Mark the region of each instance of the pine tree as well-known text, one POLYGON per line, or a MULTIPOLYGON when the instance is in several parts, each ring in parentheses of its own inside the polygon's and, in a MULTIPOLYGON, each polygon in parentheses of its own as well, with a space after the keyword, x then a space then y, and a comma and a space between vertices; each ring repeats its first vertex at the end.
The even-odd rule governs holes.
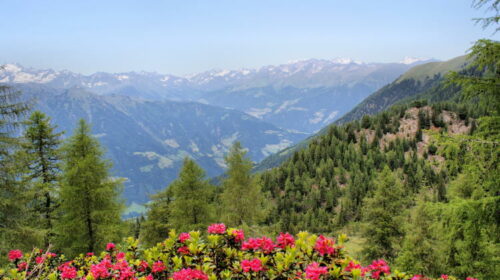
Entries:
POLYGON ((148 211, 146 220, 141 223, 141 227, 140 238, 141 242, 147 246, 152 246, 162 241, 166 238, 171 227, 169 223, 170 215, 172 209, 171 205, 173 201, 173 193, 171 188, 166 188, 166 189, 156 194, 151 196, 151 201, 147 205, 148 211))
POLYGON ((121 181, 110 177, 109 173, 111 163, 103 159, 103 152, 98 141, 90 135, 90 128, 84 120, 80 120, 74 134, 63 147, 64 152, 62 181, 60 193, 61 204, 59 209, 61 214, 60 220, 56 228, 59 248, 71 255, 84 252, 92 252, 101 248, 108 242, 118 241, 123 230, 123 223, 120 216, 123 209, 123 204, 119 198, 122 186, 121 181))
POLYGON ((255 179, 250 173, 252 168, 252 162, 246 157, 246 153, 239 142, 235 142, 225 159, 228 167, 226 174, 227 177, 222 181, 223 191, 221 195, 221 200, 222 210, 221 215, 224 222, 229 225, 236 226, 244 224, 251 225, 258 223, 264 217, 264 197, 261 191, 261 187, 255 179))
POLYGON ((183 165, 178 178, 168 187, 172 189, 174 200, 171 206, 172 207, 170 220, 172 227, 179 231, 202 230, 211 222, 213 214, 212 207, 210 204, 213 189, 205 179, 205 173, 203 169, 197 165, 195 161, 185 157, 183 165))
POLYGON ((16 131, 22 124, 23 118, 28 108, 26 104, 20 101, 20 92, 14 91, 7 86, 0 85, 0 253, 2 257, 5 256, 5 250, 16 248, 29 248, 31 244, 36 243, 36 234, 27 222, 29 219, 26 206, 28 201, 28 190, 27 185, 22 180, 25 170, 24 158, 19 156, 19 152, 21 145, 20 139, 15 135, 16 131))
POLYGON ((373 196, 365 200, 362 214, 365 227, 363 234, 367 241, 363 253, 365 259, 370 260, 382 258, 390 261, 396 256, 396 244, 401 240, 402 234, 400 215, 403 210, 404 202, 401 198, 404 197, 403 186, 401 181, 386 165, 374 181, 375 190, 373 196))
POLYGON ((34 111, 27 122, 27 127, 24 136, 27 142, 24 146, 28 159, 29 178, 34 188, 34 200, 31 204, 34 208, 36 215, 35 222, 44 232, 44 247, 46 247, 51 243, 53 235, 54 211, 57 205, 56 196, 58 189, 59 162, 60 158, 58 148, 61 142, 60 137, 63 133, 54 133, 55 127, 51 126, 49 118, 41 112, 34 111))

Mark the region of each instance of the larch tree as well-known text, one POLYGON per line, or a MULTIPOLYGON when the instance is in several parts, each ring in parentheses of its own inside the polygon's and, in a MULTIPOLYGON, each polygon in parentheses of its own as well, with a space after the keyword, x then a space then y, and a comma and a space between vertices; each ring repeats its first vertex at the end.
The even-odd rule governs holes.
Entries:
POLYGON ((58 184, 58 177, 60 173, 59 163, 60 159, 59 146, 61 142, 60 138, 62 133, 55 133, 56 127, 51 125, 50 118, 40 111, 35 111, 31 115, 26 124, 27 126, 24 135, 26 141, 24 148, 27 156, 29 173, 27 174, 32 184, 32 192, 34 196, 34 201, 30 204, 34 207, 36 225, 42 229, 44 237, 44 247, 47 247, 53 240, 54 211, 58 204, 57 200, 58 184))
POLYGON ((214 190, 206 180, 204 171, 193 159, 185 158, 183 165, 178 178, 168 187, 172 189, 174 199, 171 206, 171 215, 170 222, 174 229, 181 231, 198 230, 202 230, 211 222, 213 214, 212 205, 209 204, 214 190))
POLYGON ((103 158, 103 151, 98 141, 91 136, 89 125, 82 119, 78 124, 73 134, 63 148, 63 168, 60 192, 61 203, 59 209, 61 217, 56 227, 57 241, 58 247, 70 255, 102 249, 106 243, 119 240, 124 229, 121 215, 124 205, 120 198, 122 184, 121 180, 110 177, 111 163, 103 158))
POLYGON ((21 146, 21 140, 16 134, 18 128, 22 125, 23 119, 29 107, 20 100, 21 93, 12 89, 8 86, 0 85, 0 254, 5 257, 5 250, 16 248, 29 248, 37 239, 36 234, 27 222, 29 220, 28 213, 26 206, 28 201, 28 187, 23 181, 24 173, 26 170, 23 161, 23 157, 18 156, 21 146))
POLYGON ((246 152, 243 148, 240 142, 235 142, 231 148, 229 153, 225 159, 228 169, 222 183, 223 191, 220 196, 221 204, 221 218, 227 224, 233 226, 238 226, 243 224, 250 225, 256 224, 263 218, 265 210, 264 200, 264 196, 261 190, 261 186, 251 174, 252 164, 251 160, 246 157, 246 152))
POLYGON ((375 179, 374 184, 375 189, 373 195, 365 200, 362 214, 365 227, 362 233, 363 237, 367 239, 363 254, 366 260, 371 260, 381 258, 391 261, 396 255, 395 245, 401 240, 403 233, 401 214, 404 209, 404 196, 403 185, 400 179, 390 170, 388 166, 385 166, 375 179))

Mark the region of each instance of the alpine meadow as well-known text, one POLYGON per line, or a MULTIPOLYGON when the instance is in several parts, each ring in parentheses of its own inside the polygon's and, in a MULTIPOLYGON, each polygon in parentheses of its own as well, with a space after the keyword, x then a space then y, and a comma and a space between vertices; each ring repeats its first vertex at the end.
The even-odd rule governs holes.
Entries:
POLYGON ((159 0, 55 1, 8 0, 3 3, 0 54, 0 280, 215 280, 219 279, 304 280, 490 280, 500 279, 500 24, 500 0, 344 1, 163 1, 159 0), (318 56, 335 58, 295 59, 318 56))

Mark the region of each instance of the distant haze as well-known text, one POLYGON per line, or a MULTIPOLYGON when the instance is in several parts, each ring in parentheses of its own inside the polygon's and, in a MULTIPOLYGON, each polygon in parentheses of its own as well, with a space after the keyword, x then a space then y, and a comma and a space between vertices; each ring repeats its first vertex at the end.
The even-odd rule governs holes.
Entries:
POLYGON ((433 58, 443 60, 463 54, 477 38, 491 36, 492 30, 482 30, 472 22, 472 18, 485 16, 483 12, 471 8, 472 0, 366 1, 177 1, 134 1, 130 0, 114 1, 73 1, 57 0, 49 1, 27 0, 23 1, 3 1, 0 12, 2 41, 0 45, 0 64, 16 62, 38 68, 66 69, 77 72, 88 74, 100 71, 110 72, 147 71, 185 75, 215 68, 222 69, 256 68, 266 65, 282 64, 297 59, 346 57, 367 62, 401 62, 404 57, 433 58))

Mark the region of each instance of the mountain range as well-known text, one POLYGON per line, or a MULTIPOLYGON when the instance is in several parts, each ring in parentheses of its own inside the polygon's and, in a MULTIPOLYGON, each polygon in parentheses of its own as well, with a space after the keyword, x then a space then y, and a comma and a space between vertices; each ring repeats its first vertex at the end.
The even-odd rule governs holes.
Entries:
POLYGON ((224 170, 224 155, 233 141, 238 140, 248 149, 251 159, 257 162, 304 139, 334 121, 354 107, 366 97, 399 77, 410 68, 426 61, 410 60, 403 63, 363 63, 350 60, 324 60, 312 59, 275 66, 268 66, 258 69, 228 70, 214 70, 184 77, 145 72, 79 74, 68 71, 44 70, 23 67, 17 64, 7 64, 0 71, 0 83, 9 84, 22 91, 25 97, 33 103, 34 108, 46 112, 67 136, 71 133, 78 119, 83 118, 91 123, 93 133, 105 147, 108 156, 114 163, 114 175, 126 178, 124 196, 132 211, 140 211, 137 206, 147 201, 150 195, 165 187, 176 177, 184 157, 191 156, 207 171, 208 176, 219 176, 224 170))

